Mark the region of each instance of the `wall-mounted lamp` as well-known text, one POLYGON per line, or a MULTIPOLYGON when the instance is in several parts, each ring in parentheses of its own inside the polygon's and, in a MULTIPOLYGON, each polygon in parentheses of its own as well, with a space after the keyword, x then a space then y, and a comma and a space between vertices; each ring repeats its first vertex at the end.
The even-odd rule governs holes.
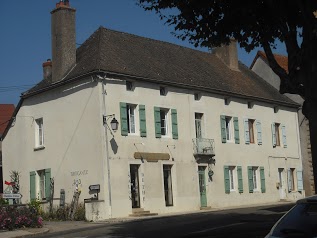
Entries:
POLYGON ((116 120, 115 115, 116 114, 111 114, 113 115, 104 115, 103 118, 103 124, 108 126, 107 121, 109 118, 113 118, 112 119, 110 123, 110 126, 112 131, 116 132, 118 129, 119 122, 116 120))

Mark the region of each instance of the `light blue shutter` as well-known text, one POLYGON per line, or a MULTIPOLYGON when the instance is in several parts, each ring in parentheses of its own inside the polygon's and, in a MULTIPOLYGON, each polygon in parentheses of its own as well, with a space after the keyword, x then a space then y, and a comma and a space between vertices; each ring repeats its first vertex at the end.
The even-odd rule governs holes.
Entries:
POLYGON ((146 137, 146 118, 145 109, 145 105, 139 105, 139 112, 140 128, 140 136, 142 137, 146 137))
POLYGON ((30 199, 31 201, 36 199, 36 173, 37 172, 33 171, 31 172, 30 173, 30 199))
POLYGON ((284 148, 287 148, 286 131, 285 125, 282 125, 281 130, 282 130, 282 134, 283 144, 284 148))
POLYGON ((241 166, 237 166, 238 183, 238 187, 239 193, 243 193, 243 183, 242 172, 242 168, 241 166))
POLYGON ((250 166, 248 166, 248 175, 249 189, 249 193, 253 193, 254 187, 253 180, 252 167, 250 166))
POLYGON ((264 193, 266 192, 265 178, 264 167, 260 167, 260 172, 261 186, 261 192, 264 193))
POLYGON ((161 138, 161 125, 160 112, 160 108, 158 107, 154 107, 154 112, 155 128, 155 137, 157 138, 161 138))
POLYGON ((121 135, 123 136, 127 136, 128 134, 128 129, 127 112, 127 107, 126 103, 120 102, 120 110, 121 124, 120 122, 121 126, 121 135))
POLYGON ((50 199, 51 187, 50 189, 51 177, 51 169, 49 168, 50 169, 45 169, 45 196, 46 200, 49 200, 50 199))
POLYGON ((234 128, 234 132, 235 144, 239 144, 240 143, 239 132, 239 128, 238 117, 233 117, 234 128))
POLYGON ((289 192, 292 191, 292 182, 291 171, 292 170, 288 169, 288 190, 289 192))
POLYGON ((261 122, 260 120, 256 120, 257 135, 257 139, 258 145, 262 145, 262 133, 261 126, 261 122))
POLYGON ((272 131, 272 142, 274 148, 276 145, 276 136, 275 127, 275 123, 272 123, 271 127, 272 131))
POLYGON ((226 143, 227 139, 226 134, 226 125, 225 116, 223 115, 220 116, 221 128, 221 133, 222 143, 226 143))
POLYGON ((303 177, 302 172, 303 171, 299 170, 297 172, 297 187, 298 189, 296 190, 301 191, 303 190, 303 177))
POLYGON ((176 109, 172 109, 171 111, 172 123, 172 133, 173 139, 178 139, 178 124, 177 115, 177 111, 176 109))
POLYGON ((228 194, 230 193, 230 185, 229 172, 229 168, 228 166, 224 166, 224 181, 225 189, 225 193, 228 194))
POLYGON ((244 128, 245 134, 244 132, 245 136, 245 142, 246 144, 250 144, 250 135, 249 130, 248 119, 244 119, 244 128))

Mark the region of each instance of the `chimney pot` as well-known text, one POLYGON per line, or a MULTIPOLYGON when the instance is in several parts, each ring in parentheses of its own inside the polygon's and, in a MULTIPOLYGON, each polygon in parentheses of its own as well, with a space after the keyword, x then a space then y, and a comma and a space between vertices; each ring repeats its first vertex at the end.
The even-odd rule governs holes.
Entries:
POLYGON ((52 63, 50 59, 46 59, 48 60, 42 64, 43 70, 43 78, 46 79, 50 78, 52 74, 52 63))

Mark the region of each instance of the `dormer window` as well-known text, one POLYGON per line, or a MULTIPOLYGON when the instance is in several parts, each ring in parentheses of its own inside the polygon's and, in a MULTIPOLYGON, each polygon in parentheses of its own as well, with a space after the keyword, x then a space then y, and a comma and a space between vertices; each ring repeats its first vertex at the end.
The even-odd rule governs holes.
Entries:
POLYGON ((130 81, 126 81, 126 90, 129 91, 133 91, 133 83, 130 81))

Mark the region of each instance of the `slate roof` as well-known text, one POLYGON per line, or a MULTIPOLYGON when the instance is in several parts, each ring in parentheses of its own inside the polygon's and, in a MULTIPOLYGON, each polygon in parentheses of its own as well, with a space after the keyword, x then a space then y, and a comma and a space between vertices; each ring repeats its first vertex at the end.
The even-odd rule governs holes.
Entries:
MULTIPOLYGON (((188 48, 165 42, 107 29, 100 26, 77 50, 77 59, 76 65, 62 81, 70 81, 82 75, 100 70, 105 72, 137 77, 144 80, 156 81, 160 83, 177 85, 191 88, 235 95, 280 103, 292 106, 298 106, 298 105, 280 93, 274 88, 258 76, 247 67, 239 62, 239 71, 230 70, 216 55, 208 52, 204 52, 188 48)), ((48 87, 52 86, 50 79, 42 81, 37 85, 25 93, 23 97, 25 97, 48 87)))
POLYGON ((0 134, 1 136, 4 132, 8 123, 12 116, 15 109, 15 106, 12 104, 0 104, 0 134))

